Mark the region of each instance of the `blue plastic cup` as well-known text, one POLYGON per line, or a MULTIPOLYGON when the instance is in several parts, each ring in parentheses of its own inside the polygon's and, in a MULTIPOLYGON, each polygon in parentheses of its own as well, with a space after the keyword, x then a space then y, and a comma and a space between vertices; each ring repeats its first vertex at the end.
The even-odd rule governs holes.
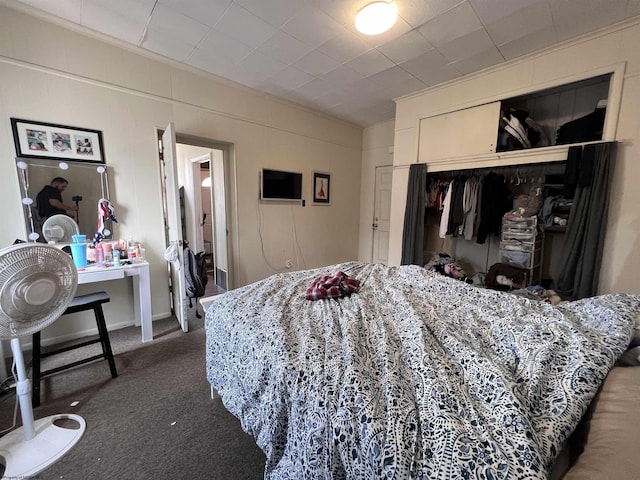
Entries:
POLYGON ((78 268, 87 268, 87 243, 73 243, 70 245, 72 254, 73 261, 77 269, 78 268))

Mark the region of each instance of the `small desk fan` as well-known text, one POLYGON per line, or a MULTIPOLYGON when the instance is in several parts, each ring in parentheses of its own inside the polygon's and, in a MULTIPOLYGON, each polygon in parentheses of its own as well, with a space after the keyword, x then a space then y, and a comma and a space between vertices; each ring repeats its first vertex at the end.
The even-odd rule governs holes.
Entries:
POLYGON ((42 231, 45 238, 49 243, 71 243, 73 235, 79 234, 79 229, 78 225, 73 218, 63 214, 58 214, 50 217, 43 223, 42 231))
POLYGON ((86 422, 81 416, 70 414, 58 414, 34 421, 31 400, 31 385, 26 373, 19 337, 31 335, 56 321, 63 313, 75 294, 77 286, 77 272, 70 256, 56 247, 37 243, 23 243, 0 249, 0 340, 10 339, 17 372, 16 390, 21 411, 23 426, 12 431, 0 439, 0 465, 5 467, 3 478, 25 478, 39 473, 57 461, 79 441, 86 428, 86 422))

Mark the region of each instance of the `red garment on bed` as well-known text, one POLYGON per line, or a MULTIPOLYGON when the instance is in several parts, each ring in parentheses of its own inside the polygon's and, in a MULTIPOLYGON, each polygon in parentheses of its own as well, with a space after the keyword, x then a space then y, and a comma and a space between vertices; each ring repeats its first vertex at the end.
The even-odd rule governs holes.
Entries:
POLYGON ((360 284, 359 280, 349 276, 340 271, 334 275, 330 275, 322 276, 314 280, 311 286, 306 290, 306 299, 314 301, 329 298, 339 298, 350 295, 358 292, 360 284))

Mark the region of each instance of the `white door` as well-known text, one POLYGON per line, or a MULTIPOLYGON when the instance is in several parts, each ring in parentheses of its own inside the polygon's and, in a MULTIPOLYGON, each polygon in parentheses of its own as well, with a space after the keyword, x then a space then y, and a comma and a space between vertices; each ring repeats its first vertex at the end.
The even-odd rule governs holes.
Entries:
POLYGON ((372 227, 373 231, 372 252, 372 263, 379 263, 388 264, 390 222, 391 200, 391 193, 393 170, 393 166, 381 166, 376 168, 375 188, 374 199, 374 217, 372 227))
POLYGON ((180 214, 180 202, 178 186, 178 179, 176 161, 176 141, 174 125, 170 122, 162 136, 162 158, 164 165, 164 184, 166 196, 167 211, 166 213, 169 244, 177 244, 179 263, 178 269, 171 261, 170 266, 173 312, 184 332, 188 332, 188 321, 186 313, 186 294, 183 270, 183 251, 182 222, 180 214))
POLYGON ((222 150, 217 150, 212 152, 210 167, 212 182, 212 206, 214 221, 214 226, 213 230, 214 240, 215 284, 226 290, 229 289, 229 279, 228 244, 227 239, 228 233, 226 200, 225 179, 224 154, 222 150))

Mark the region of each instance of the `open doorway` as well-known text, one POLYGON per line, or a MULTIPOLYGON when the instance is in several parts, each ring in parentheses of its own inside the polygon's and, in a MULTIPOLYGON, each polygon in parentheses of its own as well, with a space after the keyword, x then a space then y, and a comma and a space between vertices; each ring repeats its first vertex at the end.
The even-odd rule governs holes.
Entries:
MULTIPOLYGON (((191 173, 193 197, 193 209, 192 222, 187 222, 194 226, 192 237, 195 243, 193 248, 198 252, 204 253, 208 278, 206 296, 224 293, 228 288, 228 263, 226 201, 224 175, 224 151, 217 149, 209 149, 205 154, 187 159, 191 166, 191 173)), ((191 155, 196 154, 191 147, 191 155)))
POLYGON ((213 259, 211 264, 212 278, 208 281, 205 296, 213 295, 233 288, 232 243, 237 245, 237 240, 233 234, 234 230, 235 207, 232 188, 235 182, 232 145, 201 138, 182 135, 175 132, 171 123, 164 132, 159 130, 161 176, 163 187, 163 201, 166 239, 168 251, 171 245, 177 246, 178 258, 168 264, 172 311, 184 331, 189 331, 185 303, 184 273, 179 267, 183 261, 182 251, 186 243, 196 253, 205 250, 203 230, 203 189, 201 183, 200 163, 207 163, 209 167, 209 178, 213 180, 211 191, 205 198, 205 203, 210 206, 211 227, 213 231, 210 236, 213 259))

